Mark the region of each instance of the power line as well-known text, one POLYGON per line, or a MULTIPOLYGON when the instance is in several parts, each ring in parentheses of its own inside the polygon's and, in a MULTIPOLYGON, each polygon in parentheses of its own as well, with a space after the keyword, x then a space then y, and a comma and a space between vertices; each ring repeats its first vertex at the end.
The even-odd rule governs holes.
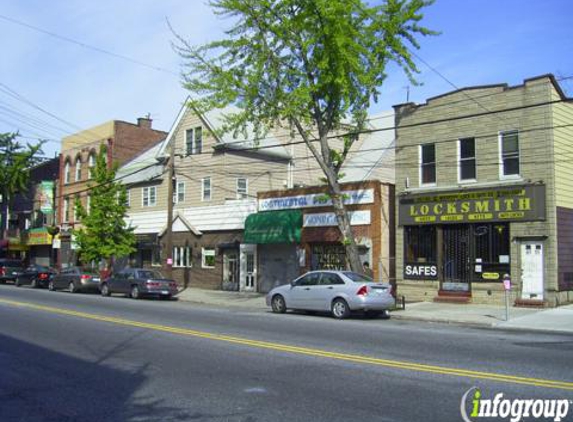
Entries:
POLYGON ((169 74, 179 78, 180 74, 167 69, 146 63, 137 59, 109 51, 105 49, 82 42, 72 38, 55 33, 1 14, 0 13, 0 18, 12 23, 44 34, 63 41, 103 54, 113 57, 138 65, 157 71, 169 74))

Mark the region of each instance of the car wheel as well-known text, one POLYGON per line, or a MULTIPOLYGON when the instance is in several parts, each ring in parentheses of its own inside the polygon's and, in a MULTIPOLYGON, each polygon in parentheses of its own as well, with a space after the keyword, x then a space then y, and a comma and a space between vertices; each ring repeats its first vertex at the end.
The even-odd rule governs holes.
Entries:
POLYGON ((72 293, 76 293, 77 291, 77 289, 74 283, 75 282, 70 282, 68 286, 68 290, 72 293))
POLYGON ((344 319, 350 316, 350 309, 347 303, 344 299, 338 298, 333 301, 331 309, 332 313, 333 316, 338 319, 344 319))
POLYGON ((111 294, 109 287, 106 282, 101 287, 100 291, 102 296, 110 296, 111 294))
POLYGON ((272 311, 275 313, 285 313, 287 309, 286 304, 286 303, 283 296, 279 295, 275 295, 272 299, 271 304, 272 311))
POLYGON ((134 299, 138 299, 140 298, 140 294, 138 286, 132 286, 130 296, 134 299))
POLYGON ((37 280, 35 278, 31 280, 31 285, 30 283, 31 288, 37 288, 38 286, 37 280))

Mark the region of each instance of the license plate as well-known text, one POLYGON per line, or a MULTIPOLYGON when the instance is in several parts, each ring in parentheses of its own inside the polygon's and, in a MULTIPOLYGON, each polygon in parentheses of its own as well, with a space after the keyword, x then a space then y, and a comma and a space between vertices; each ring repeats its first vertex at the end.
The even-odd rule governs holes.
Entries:
POLYGON ((92 280, 95 282, 100 282, 100 278, 93 278, 92 280))
POLYGON ((166 295, 169 294, 169 291, 165 290, 164 289, 161 293, 166 295))

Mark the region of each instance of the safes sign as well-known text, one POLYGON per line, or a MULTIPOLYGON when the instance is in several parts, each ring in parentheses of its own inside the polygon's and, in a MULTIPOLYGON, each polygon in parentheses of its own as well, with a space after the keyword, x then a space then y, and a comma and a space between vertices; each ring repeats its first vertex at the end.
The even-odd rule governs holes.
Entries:
POLYGON ((522 186, 481 190, 467 190, 450 193, 402 195, 399 201, 399 225, 440 224, 471 223, 476 222, 523 221, 540 221, 545 220, 545 185, 528 185, 522 186))

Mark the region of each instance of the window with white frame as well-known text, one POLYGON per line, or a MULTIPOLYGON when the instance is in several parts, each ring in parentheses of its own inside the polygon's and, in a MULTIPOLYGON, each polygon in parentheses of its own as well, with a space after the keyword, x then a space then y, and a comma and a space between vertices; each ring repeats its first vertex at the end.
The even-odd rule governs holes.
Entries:
POLYGON ((435 184, 436 182, 436 165, 435 144, 426 144, 420 145, 420 185, 435 184))
POLYGON ((63 221, 65 222, 69 222, 69 218, 70 202, 69 197, 65 197, 63 203, 63 221))
POLYGON ((202 200, 205 201, 210 201, 212 192, 211 187, 211 177, 207 177, 202 179, 202 200))
POLYGON ((80 195, 78 194, 76 194, 74 198, 73 218, 74 223, 75 222, 79 221, 79 216, 77 210, 78 205, 82 204, 81 203, 80 195))
POLYGON ((173 202, 176 203, 180 203, 185 201, 185 182, 183 181, 176 181, 175 188, 173 195, 173 202))
POLYGON ((518 177, 520 174, 519 145, 518 132, 516 131, 500 132, 500 177, 518 177))
POLYGON ((185 141, 186 143, 186 154, 189 155, 201 154, 202 150, 202 127, 197 127, 193 129, 189 129, 185 131, 186 137, 185 141))
POLYGON ((215 266, 215 249, 213 248, 202 248, 202 268, 214 268, 215 266))
POLYGON ((93 177, 93 173, 95 165, 95 156, 93 152, 89 154, 88 159, 88 179, 90 179, 93 177))
POLYGON ((246 178, 237 178, 236 191, 236 195, 237 199, 243 199, 247 197, 248 195, 248 179, 246 178))
POLYGON ((69 184, 70 182, 70 161, 67 159, 66 158, 64 169, 64 182, 65 184, 69 184))
POLYGON ((142 188, 142 206, 145 207, 151 207, 156 206, 156 188, 157 187, 154 186, 150 187, 146 187, 142 188))
POLYGON ((80 181, 81 179, 81 170, 82 166, 81 159, 79 156, 76 158, 75 165, 75 181, 80 181))
POLYGON ((173 249, 173 267, 192 267, 192 261, 191 259, 192 255, 192 251, 190 247, 186 246, 175 246, 173 249))
POLYGON ((458 141, 458 181, 476 181, 476 163, 475 142, 475 138, 463 138, 458 141))

